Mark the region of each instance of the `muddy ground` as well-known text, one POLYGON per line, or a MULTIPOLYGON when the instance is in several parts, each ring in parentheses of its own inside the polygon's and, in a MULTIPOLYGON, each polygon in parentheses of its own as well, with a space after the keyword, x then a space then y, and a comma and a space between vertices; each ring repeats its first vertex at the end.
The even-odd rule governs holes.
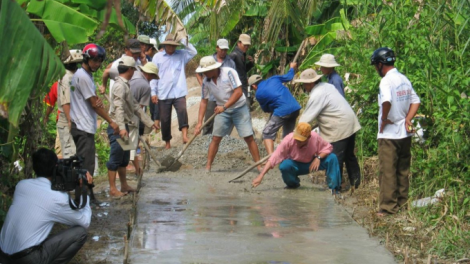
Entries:
MULTIPOLYGON (((257 189, 251 189, 250 181, 258 175, 255 168, 234 184, 227 182, 253 163, 244 141, 238 138, 235 129, 231 136, 223 139, 210 173, 205 172, 204 168, 211 136, 198 136, 188 149, 180 160, 181 164, 175 172, 165 171, 160 174, 166 177, 177 177, 196 181, 209 182, 216 188, 220 188, 230 192, 247 193, 251 195, 284 195, 281 191, 284 186, 281 177, 273 177, 273 171, 268 174, 262 184, 257 189)), ((123 263, 125 259, 126 240, 130 235, 131 230, 129 224, 132 220, 134 202, 138 198, 138 194, 129 195, 118 200, 111 199, 108 194, 108 186, 106 174, 96 178, 96 190, 98 197, 103 203, 98 207, 94 207, 92 221, 87 242, 71 263, 123 263)), ((398 261, 409 263, 452 263, 409 249, 405 238, 413 239, 413 234, 404 232, 387 233, 387 227, 395 226, 395 231, 407 226, 406 211, 392 218, 379 219, 375 215, 378 193, 378 182, 376 174, 376 162, 373 158, 364 163, 364 181, 360 188, 353 193, 347 192, 340 195, 336 200, 359 224, 366 228, 371 236, 377 236, 381 241, 396 257, 398 261)), ((160 161, 166 160, 170 157, 176 157, 183 147, 181 140, 181 134, 178 130, 176 118, 174 120, 172 130, 173 137, 171 150, 163 149, 164 143, 160 141, 161 136, 157 133, 150 136, 152 150, 160 161)), ((194 78, 188 78, 189 93, 187 99, 190 124, 190 137, 196 123, 200 97, 200 91, 194 78)), ((253 115, 253 124, 261 157, 265 157, 266 153, 260 139, 262 129, 269 115, 255 111, 253 115)), ((325 175, 321 172, 302 178, 302 186, 315 186, 316 189, 328 192, 324 183, 325 175)), ((145 188, 145 178, 156 173, 154 164, 151 160, 151 168, 144 173, 142 188, 145 188)), ((137 178, 131 170, 128 175, 131 186, 137 186, 137 178)))

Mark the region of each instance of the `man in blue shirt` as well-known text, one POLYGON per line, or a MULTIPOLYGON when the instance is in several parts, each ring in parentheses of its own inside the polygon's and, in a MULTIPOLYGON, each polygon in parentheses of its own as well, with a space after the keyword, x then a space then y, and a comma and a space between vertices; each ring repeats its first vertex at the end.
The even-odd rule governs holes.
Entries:
POLYGON ((274 143, 277 133, 281 126, 283 127, 283 138, 294 130, 296 121, 301 107, 294 97, 293 97, 288 88, 283 85, 284 82, 287 82, 292 80, 294 76, 294 69, 297 65, 297 63, 292 62, 288 73, 282 76, 277 75, 263 81, 261 75, 254 75, 249 78, 248 83, 256 92, 256 98, 264 112, 272 113, 270 119, 263 130, 263 141, 268 154, 271 154, 274 150, 274 143))
POLYGON ((337 72, 336 72, 334 67, 341 66, 341 65, 336 62, 334 55, 330 54, 323 54, 319 61, 314 64, 318 65, 322 67, 320 69, 323 74, 323 75, 327 76, 328 83, 332 84, 338 91, 343 97, 345 97, 344 90, 344 84, 342 79, 337 72))

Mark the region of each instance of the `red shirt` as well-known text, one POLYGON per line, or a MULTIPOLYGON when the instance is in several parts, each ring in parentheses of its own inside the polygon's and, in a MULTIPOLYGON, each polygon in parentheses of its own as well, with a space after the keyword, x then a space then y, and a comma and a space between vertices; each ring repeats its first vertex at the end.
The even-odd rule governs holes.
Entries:
MULTIPOLYGON (((51 107, 55 107, 56 101, 57 103, 58 93, 57 94, 58 86, 58 81, 56 81, 51 87, 50 91, 49 92, 45 97, 43 101, 45 103, 49 106, 51 107)), ((56 120, 57 122, 60 112, 59 110, 56 117, 56 120)))

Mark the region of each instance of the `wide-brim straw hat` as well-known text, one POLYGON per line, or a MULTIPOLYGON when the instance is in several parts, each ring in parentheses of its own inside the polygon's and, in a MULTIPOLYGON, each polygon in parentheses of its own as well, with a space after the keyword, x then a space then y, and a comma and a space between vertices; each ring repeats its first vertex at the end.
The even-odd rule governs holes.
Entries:
POLYGON ((336 62, 334 55, 330 54, 323 54, 318 62, 315 62, 315 64, 323 67, 331 68, 339 66, 342 66, 336 62))
POLYGON ((323 75, 318 75, 315 70, 311 69, 306 69, 308 70, 304 70, 300 75, 299 79, 294 80, 294 82, 299 83, 311 83, 315 82, 320 79, 323 75))
POLYGON ((163 45, 171 45, 178 46, 182 44, 178 42, 176 42, 175 35, 173 34, 168 34, 165 39, 165 41, 160 44, 163 45))
POLYGON ((222 64, 218 62, 217 63, 213 57, 214 56, 206 56, 202 58, 201 58, 199 66, 196 70, 196 73, 201 73, 209 71, 221 67, 222 64))
POLYGON ((147 73, 156 75, 157 79, 161 79, 160 78, 158 74, 159 69, 158 68, 153 62, 148 62, 143 66, 137 66, 141 69, 140 70, 147 73))

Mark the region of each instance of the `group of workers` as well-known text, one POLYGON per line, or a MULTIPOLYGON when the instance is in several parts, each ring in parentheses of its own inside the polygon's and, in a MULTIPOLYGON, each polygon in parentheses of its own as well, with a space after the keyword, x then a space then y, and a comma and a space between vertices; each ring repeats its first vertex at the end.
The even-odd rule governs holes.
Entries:
MULTIPOLYGON (((259 150, 254 138, 250 109, 250 90, 254 90, 254 96, 263 111, 272 114, 262 132, 263 143, 270 157, 267 162, 258 165, 259 175, 252 182, 252 187, 257 187, 268 171, 278 164, 287 188, 298 188, 301 184, 298 176, 307 174, 315 170, 326 170, 327 182, 333 194, 352 188, 358 188, 361 180, 360 168, 354 151, 356 134, 361 128, 356 115, 345 98, 344 83, 334 68, 339 66, 333 54, 324 54, 315 64, 321 67, 322 76, 312 69, 305 70, 293 81, 297 64, 292 62, 286 75, 276 75, 266 79, 256 74, 248 77, 247 73, 253 65, 253 57, 245 55, 251 44, 251 37, 246 34, 241 34, 233 52, 228 54, 230 47, 227 39, 218 39, 214 54, 202 58, 196 71, 196 76, 202 88, 198 118, 194 133, 212 134, 212 140, 209 146, 205 169, 210 172, 221 141, 235 127, 240 137, 244 139, 255 163, 260 160, 259 150), (284 83, 293 82, 301 84, 305 92, 310 95, 303 110, 284 83), (282 126, 282 139, 278 147, 274 149, 274 142, 282 126), (342 183, 343 164, 346 165, 348 180, 342 183), (315 119, 321 133, 313 132, 311 125, 315 119), (214 115, 213 121, 203 127, 203 123, 214 115), (328 82, 321 82, 324 75, 328 82)), ((94 135, 96 131, 96 116, 100 115, 108 124, 107 131, 111 146, 109 159, 107 165, 111 196, 120 197, 135 190, 126 182, 126 167, 135 154, 124 150, 118 142, 119 138, 127 140, 137 149, 139 136, 150 132, 152 128, 161 130, 165 148, 171 148, 171 111, 175 108, 183 142, 188 142, 188 130, 189 126, 186 102, 187 89, 185 66, 198 52, 186 39, 177 40, 175 35, 168 34, 161 47, 150 44, 148 36, 127 40, 123 56, 107 66, 102 77, 103 83, 98 89, 102 94, 106 93, 108 80, 110 80, 109 93, 110 109, 107 113, 96 93, 96 87, 91 75, 100 67, 105 55, 104 49, 94 44, 87 45, 83 50, 70 53, 83 56, 82 68, 76 70, 77 60, 64 61, 65 68, 75 65, 59 82, 58 92, 61 108, 60 121, 57 126, 64 157, 75 153, 85 157, 84 167, 90 172, 94 171, 94 135), (117 190, 115 180, 118 175, 121 182, 121 189, 117 190), (146 106, 150 106, 150 117, 145 114, 146 106)), ((407 199, 411 136, 413 131, 411 120, 416 113, 420 102, 408 79, 394 68, 395 53, 387 48, 380 48, 373 53, 370 61, 382 78, 380 86, 379 103, 380 111, 379 115, 380 207, 379 214, 394 213, 405 204, 407 199)), ((138 162, 134 162, 137 173, 142 173, 138 162)))

